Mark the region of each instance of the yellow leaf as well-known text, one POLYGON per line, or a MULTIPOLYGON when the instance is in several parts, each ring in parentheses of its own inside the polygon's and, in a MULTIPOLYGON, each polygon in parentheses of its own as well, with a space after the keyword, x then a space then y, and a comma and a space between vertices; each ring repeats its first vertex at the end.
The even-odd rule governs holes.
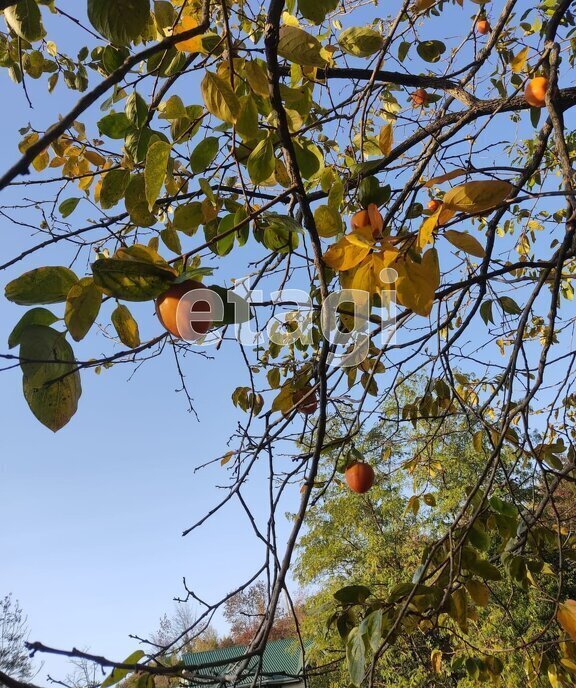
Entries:
POLYGON ((444 234, 445 237, 448 241, 459 249, 473 256, 481 258, 485 257, 485 250, 478 240, 471 235, 465 232, 461 232, 454 230, 446 230, 444 234))
POLYGON ((479 452, 481 452, 483 447, 483 430, 479 430, 474 433, 473 438, 473 445, 475 450, 479 452))
POLYGON ((529 49, 530 48, 526 47, 510 60, 510 65, 512 72, 517 73, 523 72, 526 66, 529 49))
POLYGON ((297 26, 285 24, 280 28, 279 35, 279 40, 277 49, 278 55, 286 59, 291 62, 304 66, 318 67, 322 68, 326 66, 327 60, 322 56, 321 51, 322 46, 318 39, 297 26))
POLYGON ((33 159, 32 164, 35 170, 39 172, 44 170, 49 165, 50 160, 48 152, 45 150, 33 159))
POLYGON ((438 219, 440 212, 439 208, 435 213, 427 218, 419 229, 416 248, 420 251, 428 244, 433 243, 433 233, 438 224, 438 219))
POLYGON ((240 101, 232 89, 229 83, 212 72, 206 71, 203 79, 201 83, 201 90, 206 108, 209 112, 225 122, 231 123, 235 123, 240 113, 240 101))
POLYGON ((381 128, 378 139, 378 144, 381 151, 384 156, 388 156, 390 154, 393 144, 393 127, 391 123, 388 123, 381 128))
MULTIPOLYGON (((175 46, 178 51, 196 53, 201 51, 202 47, 202 38, 200 34, 184 41, 175 44, 175 46)), ((198 22, 196 18, 190 15, 185 15, 174 29, 174 34, 179 34, 195 28, 198 26, 198 22)))
POLYGON ((246 61, 244 71, 250 87, 254 93, 263 97, 269 97, 269 90, 267 74, 263 67, 258 63, 254 61, 246 61))
POLYGON ((571 660, 567 658, 562 658, 560 661, 562 665, 566 668, 571 672, 576 674, 576 663, 571 660))
POLYGON ((484 212, 497 206, 505 200, 512 192, 514 188, 509 182, 498 180, 487 180, 483 181, 472 181, 456 187, 447 192, 443 200, 445 208, 450 210, 471 213, 479 213, 484 212))
POLYGON ((323 257, 325 263, 330 267, 338 271, 345 271, 355 267, 368 255, 371 249, 371 244, 360 235, 353 233, 342 238, 335 244, 330 247, 323 257))
POLYGON ((284 413, 288 412, 294 405, 292 395, 293 395, 292 380, 288 380, 281 388, 278 394, 272 402, 271 411, 280 411, 284 413))
POLYGON ((420 506, 420 501, 417 495, 413 495, 409 498, 404 511, 404 515, 411 511, 414 515, 418 514, 420 506))
POLYGON ((442 183, 463 175, 466 174, 466 170, 462 169, 457 169, 443 175, 438 176, 431 179, 424 184, 425 188, 431 188, 433 185, 442 183))
POLYGON ((555 664, 550 664, 547 670, 547 674, 549 682, 552 688, 559 688, 563 685, 558 678, 557 672, 557 668, 555 664))
POLYGON ((375 245, 370 233, 370 239, 360 232, 352 232, 346 236, 347 241, 351 244, 363 248, 371 248, 375 245))
POLYGON ((413 6, 413 8, 416 13, 424 11, 431 7, 435 4, 435 0, 416 0, 413 6))
POLYGON ((572 639, 576 641, 576 601, 568 598, 564 603, 560 603, 557 612, 557 621, 563 629, 572 639))
POLYGON ((355 268, 342 275, 342 286, 346 289, 350 289, 362 291, 369 295, 380 292, 382 285, 380 278, 381 267, 380 262, 374 254, 368 256, 355 268))
POLYGON ((438 649, 434 649, 431 654, 431 663, 433 672, 437 674, 441 673, 442 657, 442 652, 438 649))
POLYGON ((99 167, 103 166, 106 162, 106 158, 94 151, 89 150, 85 150, 83 154, 85 158, 91 162, 95 166, 99 167))
POLYGON ((231 459, 234 455, 235 451, 229 451, 222 457, 220 461, 220 465, 223 466, 227 464, 231 459))
POLYGON ((299 27, 299 22, 297 18, 293 15, 286 11, 285 10, 282 14, 282 23, 288 25, 292 26, 299 27))
POLYGON ((437 250, 430 249, 423 255, 421 263, 417 263, 407 256, 404 260, 399 259, 391 265, 398 271, 398 279, 396 283, 397 298, 401 304, 415 313, 426 317, 430 314, 434 300, 435 292, 440 282, 440 277, 437 250))
POLYGON ((455 211, 445 208, 442 204, 436 211, 425 220, 420 228, 416 245, 417 250, 422 251, 427 244, 432 243, 433 233, 436 228, 449 221, 454 216, 455 211))
POLYGON ((486 585, 479 581, 475 580, 468 580, 466 583, 466 588, 472 599, 478 606, 485 607, 487 606, 489 599, 490 592, 486 585))

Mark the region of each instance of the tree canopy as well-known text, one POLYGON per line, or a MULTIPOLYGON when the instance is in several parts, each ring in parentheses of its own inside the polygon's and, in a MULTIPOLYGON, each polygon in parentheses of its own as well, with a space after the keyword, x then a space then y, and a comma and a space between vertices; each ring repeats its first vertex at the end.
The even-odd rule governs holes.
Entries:
MULTIPOLYGON (((1 210, 8 240, 0 264, 7 301, 22 307, 1 357, 5 368, 21 367, 24 398, 37 421, 56 432, 82 413, 82 378, 120 364, 142 368, 155 356, 171 357, 191 411, 196 410, 186 380, 190 360, 205 366, 237 349, 244 364, 228 404, 246 414, 229 432, 229 451, 218 460, 229 484, 221 501, 183 533, 191 533, 231 501, 236 501, 266 551, 251 575, 217 603, 186 587, 185 598, 201 606, 191 626, 161 646, 138 650, 125 661, 33 643, 32 652, 59 652, 112 669, 104 688, 136 671, 140 688, 161 677, 194 679, 177 661, 162 663, 181 639, 207 626, 226 603, 260 580, 263 590, 256 623, 248 625, 246 659, 221 681, 233 684, 270 639, 280 609, 290 610, 303 640, 289 584, 296 544, 326 526, 332 565, 318 557, 303 575, 335 594, 328 616, 337 629, 352 685, 386 685, 399 647, 416 673, 424 648, 431 653, 422 681, 477 682, 522 676, 531 685, 572 686, 576 681, 576 602, 572 598, 574 539, 571 503, 575 474, 573 310, 576 219, 574 105, 575 20, 569 0, 528 5, 517 0, 395 0, 370 6, 360 0, 92 0, 69 7, 55 0, 1 0, 6 30, 0 32, 0 64, 15 82, 10 97, 28 98, 32 79, 46 84, 46 104, 62 97, 62 114, 39 128, 23 122, 13 166, 0 172, 1 210), (258 523, 243 493, 250 480, 261 480, 268 519, 258 523), (285 497, 295 483, 301 487, 286 541, 276 537, 285 497), (336 494, 359 464, 366 496, 336 494), (372 536, 394 554, 391 565, 375 557, 372 536), (530 658, 525 667, 505 668, 520 655, 530 658)), ((0 673, 9 688, 23 688, 14 678, 0 673)))

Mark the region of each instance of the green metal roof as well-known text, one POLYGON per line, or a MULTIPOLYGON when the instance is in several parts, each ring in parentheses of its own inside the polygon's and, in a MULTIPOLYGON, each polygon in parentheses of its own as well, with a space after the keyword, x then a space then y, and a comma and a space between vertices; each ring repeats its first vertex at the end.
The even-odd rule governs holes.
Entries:
MULTIPOLYGON (((300 643, 296 638, 273 640, 268 642, 263 653, 260 674, 256 685, 268 686, 299 681, 298 677, 302 670, 302 653, 300 643)), ((199 670, 197 674, 208 679, 212 676, 222 676, 232 674, 237 663, 246 651, 247 646, 232 646, 194 653, 187 653, 183 655, 183 662, 193 671, 194 666, 229 660, 229 663, 199 670)), ((259 666, 259 657, 253 657, 241 679, 232 685, 236 686, 252 686, 259 666)), ((202 680, 191 684, 195 686, 205 686, 210 687, 222 685, 231 685, 202 680)))

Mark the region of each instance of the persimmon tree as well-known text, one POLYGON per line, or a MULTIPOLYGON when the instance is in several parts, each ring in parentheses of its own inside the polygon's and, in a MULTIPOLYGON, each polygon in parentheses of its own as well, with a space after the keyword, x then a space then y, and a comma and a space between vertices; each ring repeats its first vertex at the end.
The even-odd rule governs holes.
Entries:
MULTIPOLYGON (((383 442, 387 470, 419 474, 411 509, 428 493, 423 475, 445 471, 434 449, 455 420, 468 430, 479 466, 451 511, 399 588, 350 584, 336 597, 344 606, 340 628, 352 684, 376 685, 379 662, 412 634, 448 633, 472 680, 497 679, 507 653, 521 647, 531 654, 526 679, 533 684, 572 685, 576 676, 576 602, 567 599, 565 583, 574 550, 574 536, 561 514, 575 479, 573 314, 571 308, 575 251, 574 134, 569 125, 574 104, 574 20, 569 0, 548 0, 534 7, 514 0, 479 3, 468 0, 397 0, 370 7, 357 0, 267 0, 263 4, 222 0, 88 0, 71 8, 55 1, 1 0, 6 27, 0 39, 0 61, 15 83, 12 97, 26 98, 31 79, 45 81, 47 100, 65 91, 79 91, 76 104, 39 130, 24 126, 14 164, 0 174, 5 216, 13 220, 19 237, 30 226, 29 245, 1 258, 7 300, 26 308, 1 355, 6 368, 21 366, 25 399, 36 419, 55 432, 81 412, 81 377, 121 363, 142 366, 149 357, 170 356, 186 390, 186 355, 209 344, 216 358, 238 346, 246 366, 230 402, 246 414, 244 423, 230 430, 230 452, 219 458, 231 482, 223 500, 184 532, 191 533, 227 503, 237 501, 267 552, 249 580, 239 582, 231 597, 261 578, 267 584, 267 607, 242 659, 221 681, 233 684, 263 650, 288 587, 290 567, 307 512, 347 465, 364 461, 357 438, 393 407, 393 428, 383 442), (496 604, 487 582, 504 579, 550 601, 549 613, 527 637, 516 636, 507 647, 475 646, 472 635, 477 606, 496 604), (201 282, 224 303, 204 340, 180 339, 157 323, 155 336, 141 340, 142 316, 134 302, 150 302, 188 281, 201 282), (258 463, 267 467, 268 526, 259 528, 243 492, 258 463), (281 499, 294 482, 302 486, 288 539, 278 542, 275 525, 281 499), (427 428, 410 457, 404 456, 403 433, 410 425, 427 428), (73 29, 85 45, 73 58, 59 37, 73 29), (79 340, 96 353, 87 359, 73 353, 79 340), (416 378, 426 380, 420 393, 401 392, 416 378), (10 199, 23 190, 24 200, 13 209, 10 199)), ((29 649, 94 660, 113 671, 106 687, 134 671, 146 686, 160 676, 193 680, 197 670, 163 658, 178 653, 178 637, 168 647, 139 650, 124 662, 36 642, 29 649)), ((189 631, 201 633, 226 601, 204 602, 201 591, 184 591, 203 608, 189 631)), ((430 659, 439 673, 451 670, 436 647, 430 659)), ((8 688, 23 688, 20 682, 0 673, 8 688)))

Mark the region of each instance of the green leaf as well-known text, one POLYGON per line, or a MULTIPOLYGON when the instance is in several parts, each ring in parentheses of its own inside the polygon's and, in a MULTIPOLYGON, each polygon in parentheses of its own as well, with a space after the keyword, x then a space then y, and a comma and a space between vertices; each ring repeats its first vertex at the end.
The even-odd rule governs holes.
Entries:
POLYGON ((164 258, 158 254, 156 250, 148 246, 140 244, 132 244, 134 245, 119 248, 114 255, 113 258, 117 258, 121 260, 128 260, 141 262, 145 262, 157 265, 169 271, 175 275, 176 271, 172 268, 170 266, 164 258))
POLYGON ((334 598, 340 602, 348 604, 359 604, 363 602, 371 595, 371 591, 368 587, 360 585, 350 585, 342 588, 334 593, 334 598))
POLYGON ((130 172, 125 169, 115 169, 108 172, 103 176, 100 194, 100 204, 103 209, 109 209, 116 205, 124 196, 130 180, 130 172))
POLYGON ((299 243, 298 233, 302 233, 302 227, 290 217, 273 213, 268 213, 259 219, 261 228, 255 230, 256 239, 269 249, 281 253, 286 253, 296 249, 299 243))
POLYGON ((197 201, 191 203, 179 206, 175 209, 173 219, 173 226, 177 229, 191 236, 198 228, 204 222, 201 203, 197 201))
POLYGON ((146 198, 145 191, 145 184, 144 175, 138 174, 132 176, 125 193, 125 205, 131 220, 136 225, 142 227, 150 227, 156 223, 156 216, 150 212, 146 198))
POLYGON ((223 238, 213 241, 216 237, 229 231, 235 226, 235 216, 232 214, 227 214, 219 222, 217 218, 205 225, 205 235, 206 241, 212 241, 210 248, 216 255, 223 256, 228 254, 233 248, 235 240, 235 233, 231 232, 227 234, 223 238))
POLYGON ((259 133, 258 126, 258 111, 255 98, 251 95, 245 95, 240 100, 240 111, 236 123, 236 130, 244 140, 251 140, 257 138, 259 133))
POLYGON ((207 137, 198 144, 193 151, 190 157, 190 168, 192 172, 196 174, 204 172, 211 164, 214 160, 219 150, 219 139, 215 137, 207 137))
POLYGON ((124 146, 127 153, 133 158, 135 162, 141 163, 145 160, 148 149, 155 141, 160 140, 168 142, 167 137, 161 132, 153 130, 148 127, 141 129, 137 129, 131 126, 125 136, 124 146))
POLYGON ((98 129, 101 135, 107 136, 112 139, 123 139, 126 135, 132 126, 125 113, 121 112, 119 113, 111 113, 105 116, 97 122, 98 129))
POLYGON ((434 40, 428 40, 417 43, 417 54, 425 61, 431 63, 438 62, 446 50, 446 46, 442 41, 434 40))
POLYGON ((274 149, 271 139, 268 135, 263 141, 259 142, 250 155, 247 162, 247 166, 248 172, 253 183, 257 185, 267 180, 273 174, 275 167, 274 149))
POLYGON ((280 378, 281 380, 280 371, 278 368, 271 368, 267 373, 267 380, 269 384, 272 389, 277 389, 280 385, 280 378))
POLYGON ((170 27, 175 23, 176 17, 174 6, 167 0, 154 0, 154 16, 156 24, 162 29, 170 27))
POLYGON ((150 0, 88 0, 87 9, 89 21, 97 31, 115 45, 128 45, 142 35, 150 19, 150 0))
POLYGON ((155 298, 168 289, 175 278, 175 272, 156 264, 142 261, 113 258, 103 258, 93 262, 92 267, 95 284, 107 294, 116 298, 128 301, 147 301, 155 298))
POLYGON ((469 540, 472 545, 477 549, 484 551, 488 551, 490 544, 490 539, 488 535, 484 529, 479 526, 474 525, 469 532, 469 540))
POLYGON ((326 60, 322 57, 321 52, 322 47, 318 39, 298 27, 287 25, 280 27, 280 35, 277 52, 279 56, 283 57, 289 61, 304 66, 318 67, 322 68, 326 66, 326 60))
POLYGON ((317 231, 320 236, 326 238, 334 237, 340 232, 342 231, 342 219, 338 211, 334 208, 328 205, 321 205, 316 208, 314 212, 314 219, 317 231))
POLYGON ((488 325, 489 322, 494 324, 493 316, 492 311, 492 300, 488 300, 483 302, 480 308, 480 314, 485 324, 488 325))
POLYGON ((400 43, 398 50, 398 58, 400 62, 404 62, 412 45, 412 42, 404 41, 400 43))
POLYGON ((503 310, 507 313, 513 315, 518 315, 522 313, 522 310, 516 302, 515 300, 510 297, 506 296, 498 297, 498 301, 503 310))
POLYGON ((365 648, 364 641, 358 627, 351 630, 346 641, 346 656, 348 669, 351 681, 354 686, 360 686, 364 677, 365 663, 365 648))
POLYGON ((496 512, 505 516, 514 518, 518 515, 518 511, 514 504, 505 501, 496 496, 492 496, 489 500, 489 504, 492 509, 496 512))
POLYGON ((210 285, 207 288, 215 292, 221 299, 224 309, 222 320, 214 320, 214 326, 219 327, 225 325, 238 324, 250 321, 253 316, 251 312, 249 302, 240 296, 232 290, 226 289, 216 285, 210 285))
POLYGON ((39 421, 54 432, 66 425, 75 413, 81 393, 81 386, 79 373, 75 368, 73 352, 63 333, 42 325, 31 325, 23 330, 21 334, 20 351, 21 365, 23 372, 23 389, 26 400, 31 410, 39 421))
POLYGON ((464 633, 468 633, 467 612, 467 595, 465 587, 459 587, 451 594, 451 603, 448 611, 450 616, 457 622, 460 628, 464 633))
POLYGON ((310 179, 318 177, 322 172, 324 168, 324 157, 321 151, 316 145, 304 140, 298 141, 294 140, 294 148, 299 168, 304 179, 310 179))
POLYGON ((496 581, 501 580, 502 576, 498 568, 485 559, 476 559, 475 561, 470 563, 469 566, 470 570, 485 580, 491 580, 496 581))
MULTIPOLYGON (((112 672, 102 683, 100 688, 107 688, 119 682, 134 670, 114 668, 112 672)), ((146 654, 141 650, 137 650, 124 660, 123 664, 135 664, 146 654)))
POLYGON ((339 4, 339 0, 298 0, 298 10, 303 17, 316 24, 322 23, 328 13, 336 10, 339 4))
POLYGON ((73 197, 75 198, 70 198, 63 201, 59 206, 59 211, 63 218, 68 217, 74 211, 81 199, 81 198, 77 197, 73 197))
POLYGON ((141 342, 140 338, 138 325, 126 305, 120 304, 113 312, 111 316, 111 321, 121 342, 130 348, 135 348, 139 346, 141 342))
POLYGON ((32 305, 64 302, 70 290, 79 280, 74 272, 65 267, 50 267, 37 268, 25 273, 5 286, 5 296, 10 301, 22 305, 32 305))
POLYGON ((132 125, 139 129, 143 127, 146 123, 149 111, 145 100, 134 90, 126 100, 125 112, 128 119, 132 125))
POLYGON ((182 249, 180 239, 176 230, 172 227, 167 227, 160 232, 160 237, 165 246, 171 251, 179 256, 182 252, 182 249))
POLYGON ((211 114, 223 121, 233 124, 239 116, 240 110, 240 101, 229 84, 223 79, 212 72, 206 71, 205 75, 201 83, 201 90, 206 108, 211 114))
POLYGON ((10 349, 20 344, 22 333, 26 327, 33 325, 39 325, 50 326, 59 319, 50 310, 43 308, 33 308, 25 313, 16 325, 10 334, 8 340, 8 345, 10 349))
POLYGON ((170 155, 171 145, 163 141, 155 141, 149 148, 147 152, 145 166, 144 174, 146 198, 148 202, 148 208, 151 212, 163 186, 167 171, 167 167, 170 155))
POLYGON ((64 320, 72 338, 76 341, 82 340, 88 332, 98 316, 102 300, 102 292, 94 283, 93 279, 89 277, 85 277, 72 287, 67 295, 65 314, 64 320))
POLYGON ((359 628, 362 635, 365 638, 373 652, 376 652, 379 648, 382 636, 382 624, 383 614, 382 609, 377 609, 364 618, 359 628))
POLYGON ((352 27, 343 31, 338 38, 338 42, 341 48, 348 54, 358 57, 367 57, 379 51, 382 47, 384 42, 381 33, 367 27, 352 27))
POLYGON ((31 43, 42 39, 45 35, 45 31, 42 22, 41 14, 36 0, 20 0, 13 5, 8 7, 4 11, 4 16, 8 25, 17 36, 31 43))

